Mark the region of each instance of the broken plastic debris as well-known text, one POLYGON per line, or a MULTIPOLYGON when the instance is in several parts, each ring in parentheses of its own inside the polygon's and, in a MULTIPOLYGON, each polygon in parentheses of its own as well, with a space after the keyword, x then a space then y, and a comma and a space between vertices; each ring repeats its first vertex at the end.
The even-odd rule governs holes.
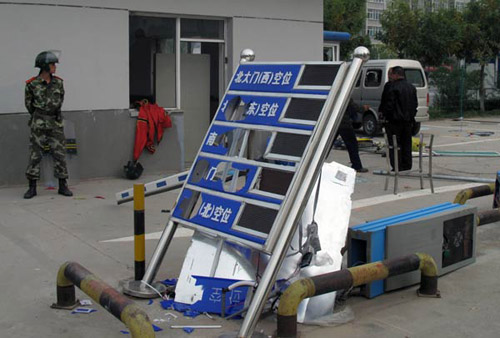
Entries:
POLYGON ((79 301, 81 306, 91 306, 92 304, 91 300, 85 299, 79 301))
POLYGON ((96 309, 86 308, 77 308, 75 309, 71 312, 72 314, 81 313, 87 314, 98 311, 96 309))
POLYGON ((189 334, 193 332, 194 330, 193 328, 189 327, 184 327, 183 330, 184 331, 189 334))
POLYGON ((129 334, 129 332, 125 330, 121 330, 119 331, 123 334, 129 334))
POLYGON ((173 308, 174 300, 162 300, 164 301, 160 301, 160 304, 163 308, 169 310, 167 309, 171 309, 173 308))
POLYGON ((178 279, 177 278, 174 278, 170 279, 166 279, 160 282, 163 284, 169 286, 175 286, 177 283, 178 279))
POLYGON ((148 302, 148 306, 149 305, 153 304, 153 300, 151 298, 148 302))
POLYGON ((172 318, 177 319, 178 317, 178 316, 172 313, 165 313, 165 316, 174 317, 172 318))
POLYGON ((95 198, 100 199, 105 199, 105 197, 103 196, 98 195, 96 196, 95 197, 95 198))
POLYGON ((188 309, 185 311, 184 312, 184 316, 194 318, 198 316, 199 314, 200 316, 200 312, 194 310, 188 309))
POLYGON ((175 302, 173 302, 173 309, 179 312, 184 312, 190 310, 191 310, 189 305, 175 302))
POLYGON ((153 324, 152 325, 152 326, 155 332, 163 331, 163 329, 153 324))

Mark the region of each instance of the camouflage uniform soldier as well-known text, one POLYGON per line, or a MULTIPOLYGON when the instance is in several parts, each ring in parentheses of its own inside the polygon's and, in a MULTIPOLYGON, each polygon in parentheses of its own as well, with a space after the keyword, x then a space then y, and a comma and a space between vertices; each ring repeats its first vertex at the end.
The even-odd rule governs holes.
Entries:
POLYGON ((41 53, 36 57, 35 66, 41 69, 38 76, 26 81, 25 94, 25 105, 31 116, 29 124, 31 130, 30 145, 30 158, 28 167, 26 171, 26 176, 29 181, 29 190, 24 194, 24 198, 28 199, 36 196, 36 182, 40 177, 40 164, 43 154, 44 146, 49 145, 54 162, 54 176, 59 179, 59 188, 58 193, 65 196, 72 196, 73 194, 68 188, 66 180, 68 175, 65 158, 65 140, 61 110, 64 98, 64 93, 63 80, 55 75, 56 67, 55 63, 58 63, 58 57, 52 52, 46 51, 41 53))

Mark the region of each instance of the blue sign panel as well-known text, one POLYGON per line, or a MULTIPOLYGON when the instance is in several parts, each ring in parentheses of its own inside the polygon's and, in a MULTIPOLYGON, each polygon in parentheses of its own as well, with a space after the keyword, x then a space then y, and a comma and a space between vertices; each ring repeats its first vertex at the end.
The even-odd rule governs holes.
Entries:
POLYGON ((272 203, 280 204, 281 200, 264 196, 249 193, 252 184, 259 168, 255 166, 233 162, 229 162, 211 158, 203 157, 198 157, 190 177, 188 183, 212 190, 228 193, 272 203), (228 176, 235 175, 237 176, 241 174, 245 176, 245 183, 243 187, 240 187, 234 192, 230 190, 230 185, 228 182, 224 182, 225 177, 218 177, 217 174, 224 171, 226 169, 228 176), (225 184, 229 187, 224 188, 225 184))
POLYGON ((278 92, 291 92, 294 87, 302 66, 297 64, 266 65, 262 64, 244 64, 239 66, 234 76, 231 84, 228 90, 251 91, 278 92))
POLYGON ((227 94, 223 99, 216 116, 216 121, 246 123, 244 124, 266 125, 280 127, 300 129, 311 130, 315 127, 309 125, 301 125, 299 121, 295 124, 280 122, 281 116, 288 100, 287 97, 272 97, 260 96, 238 95, 227 94))
POLYGON ((259 96, 237 95, 232 95, 228 94, 224 98, 218 111, 216 119, 222 121, 243 122, 248 123, 270 125, 275 125, 277 124, 287 100, 287 97, 267 97, 259 96), (230 118, 233 116, 232 112, 240 106, 244 106, 241 116, 230 118))
POLYGON ((265 245, 267 237, 274 223, 287 191, 293 181, 294 172, 300 164, 296 159, 302 156, 309 143, 310 137, 323 110, 339 67, 333 64, 313 63, 264 64, 254 63, 240 64, 233 76, 227 92, 222 99, 209 130, 203 141, 200 152, 194 162, 185 186, 180 195, 172 215, 176 222, 201 230, 205 228, 238 238, 249 244, 265 245), (284 166, 295 166, 292 171, 284 166))
POLYGON ((227 147, 227 143, 225 142, 225 138, 229 138, 229 134, 238 128, 233 127, 229 127, 217 125, 212 125, 203 143, 201 151, 220 155, 226 155, 229 149, 227 147))
POLYGON ((235 221, 235 219, 243 203, 241 202, 220 197, 205 193, 200 193, 201 203, 195 214, 190 217, 185 217, 186 211, 182 209, 184 205, 188 205, 184 201, 193 199, 193 191, 189 189, 184 189, 181 194, 173 214, 174 217, 200 225, 215 230, 257 243, 262 244, 266 241, 260 237, 253 236, 234 230, 231 228, 235 221))

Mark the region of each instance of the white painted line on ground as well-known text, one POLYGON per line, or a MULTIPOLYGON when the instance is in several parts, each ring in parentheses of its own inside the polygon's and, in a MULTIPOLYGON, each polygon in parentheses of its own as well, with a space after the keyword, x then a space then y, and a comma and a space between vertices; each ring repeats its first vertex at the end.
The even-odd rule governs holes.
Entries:
MULTIPOLYGON (((353 201, 352 206, 352 210, 358 209, 379 204, 395 201, 424 196, 432 194, 430 189, 423 189, 421 190, 411 191, 395 195, 393 194, 379 196, 353 201)), ((462 184, 450 186, 439 187, 434 189, 436 193, 441 193, 453 191, 457 191, 470 188, 481 185, 484 185, 484 183, 470 183, 468 184, 462 184)))
MULTIPOLYGON (((456 131, 457 128, 462 128, 463 130, 461 131, 466 132, 468 132, 467 128, 468 129, 479 130, 486 131, 490 131, 498 129, 496 126, 491 126, 494 128, 478 128, 475 126, 468 126, 464 125, 460 126, 459 124, 453 124, 448 126, 432 125, 425 125, 425 127, 429 128, 446 129, 456 131)), ((479 124, 481 123, 475 122, 471 124, 479 124)))
POLYGON ((476 143, 491 142, 500 141, 500 138, 495 138, 497 139, 484 139, 472 141, 455 143, 440 145, 433 145, 433 148, 442 147, 448 147, 460 145, 471 144, 476 143))
MULTIPOLYGON (((193 230, 180 227, 178 227, 175 233, 174 238, 176 238, 191 237, 193 233, 193 230)), ((103 243, 127 242, 133 242, 134 240, 134 236, 128 236, 130 237, 125 237, 107 240, 101 241, 99 242, 103 243)), ((146 234, 145 239, 147 240, 158 239, 161 237, 162 231, 158 232, 157 232, 146 234)))

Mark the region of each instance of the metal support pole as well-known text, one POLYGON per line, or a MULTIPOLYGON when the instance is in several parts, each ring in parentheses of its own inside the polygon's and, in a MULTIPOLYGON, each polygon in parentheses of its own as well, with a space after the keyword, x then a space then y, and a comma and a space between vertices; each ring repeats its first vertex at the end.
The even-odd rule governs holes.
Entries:
POLYGON ((496 180, 495 179, 494 195, 493 204, 493 208, 498 208, 499 206, 500 195, 499 191, 500 187, 500 171, 497 171, 496 180))
POLYGON ((389 182, 390 176, 391 167, 390 160, 390 146, 388 141, 388 137, 386 132, 384 128, 384 139, 386 146, 386 155, 387 171, 389 174, 385 177, 384 191, 387 191, 388 189, 389 182))
MULTIPOLYGON (((471 182, 490 183, 494 183, 494 179, 483 178, 475 177, 453 176, 449 175, 436 175, 432 174, 432 178, 451 180, 455 180, 471 182)), ((373 170, 372 174, 379 175, 391 175, 391 173, 385 170, 373 170)), ((401 176, 408 177, 413 177, 418 178, 418 175, 415 175, 411 173, 402 173, 401 176)))
MULTIPOLYGON (((306 198, 310 196, 314 184, 296 184, 291 188, 287 199, 292 200, 279 211, 288 215, 283 225, 281 233, 273 246, 273 252, 250 305, 237 337, 251 337, 254 331, 264 306, 286 254, 289 244, 292 239, 299 220, 307 202, 306 198)), ((299 182, 309 182, 313 183, 317 180, 324 161, 327 155, 340 121, 339 116, 345 108, 353 87, 363 64, 369 57, 369 50, 364 47, 357 47, 354 53, 354 58, 344 79, 343 86, 339 90, 335 100, 328 100, 325 104, 328 114, 324 115, 317 125, 314 133, 311 137, 310 148, 318 151, 310 151, 305 154, 302 160, 304 164, 303 170, 296 173, 295 179, 299 182)))
POLYGON ((174 222, 169 220, 166 228, 162 234, 155 250, 152 256, 151 261, 147 268, 142 280, 150 284, 156 276, 157 272, 165 254, 167 249, 171 242, 175 232, 177 226, 174 222))
POLYGON ((135 276, 135 280, 141 280, 144 275, 145 271, 145 205, 144 184, 134 184, 134 253, 134 260, 135 276))
POLYGON ((423 155, 423 145, 424 137, 422 133, 420 133, 419 136, 419 168, 420 184, 420 188, 423 189, 424 189, 423 173, 423 167, 422 163, 423 155))
POLYGON ((430 183, 431 193, 434 193, 433 174, 432 168, 433 152, 433 146, 434 136, 432 133, 430 137, 429 148, 429 174, 428 172, 430 183))
POLYGON ((399 156, 398 151, 397 136, 395 135, 393 135, 393 143, 394 163, 394 175, 395 173, 394 182, 394 195, 396 195, 398 191, 398 186, 399 166, 399 156))

